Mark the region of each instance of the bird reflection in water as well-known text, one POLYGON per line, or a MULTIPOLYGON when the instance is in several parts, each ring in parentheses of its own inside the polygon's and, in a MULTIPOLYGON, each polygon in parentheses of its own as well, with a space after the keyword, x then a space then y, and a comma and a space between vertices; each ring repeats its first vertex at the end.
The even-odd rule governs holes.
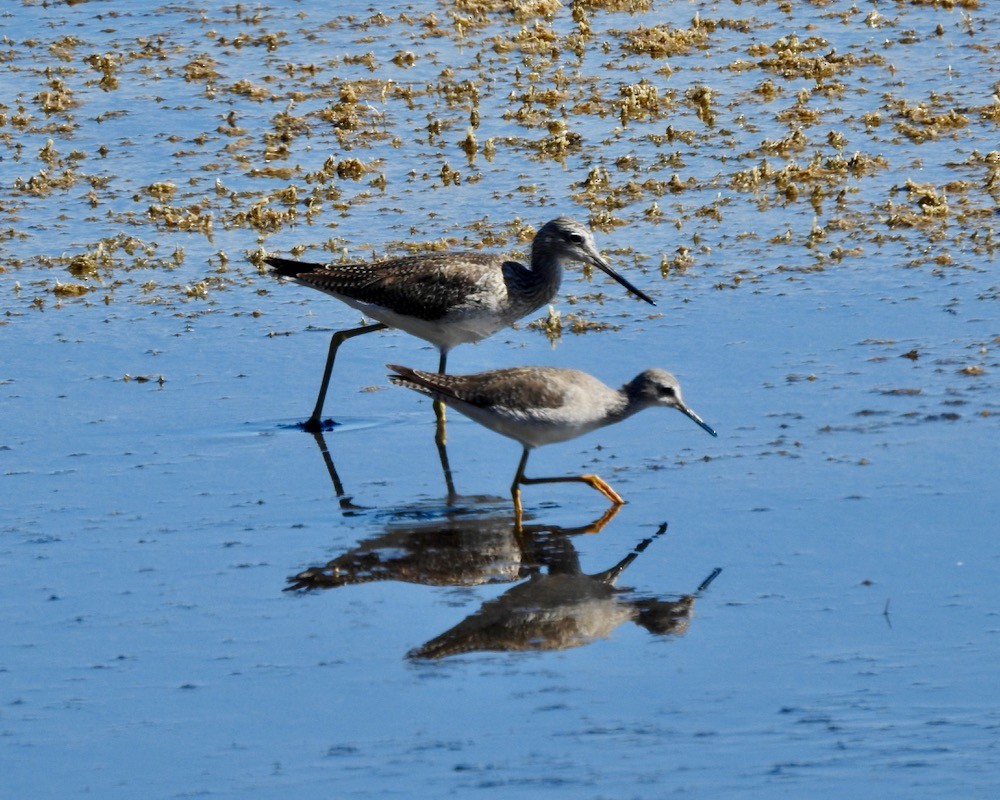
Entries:
POLYGON ((480 610, 446 632, 408 653, 410 659, 434 659, 480 651, 529 651, 560 650, 578 647, 608 636, 624 622, 633 621, 655 634, 681 634, 687 632, 696 597, 708 587, 721 571, 718 567, 692 592, 672 601, 654 597, 633 597, 625 590, 616 588, 615 583, 622 573, 649 544, 667 529, 664 523, 653 537, 644 540, 630 553, 610 569, 591 575, 583 574, 578 563, 572 568, 550 566, 548 573, 534 572, 529 579, 483 605, 480 610))
MULTIPOLYGON (((693 593, 669 600, 658 597, 639 597, 615 585, 622 572, 668 527, 664 524, 610 569, 591 575, 583 573, 572 535, 600 532, 620 510, 613 505, 601 518, 576 528, 545 525, 511 515, 503 498, 458 497, 451 483, 445 455, 442 460, 449 492, 447 505, 416 505, 394 510, 383 531, 323 565, 310 567, 289 578, 286 591, 332 588, 388 580, 436 586, 468 586, 520 582, 450 630, 407 654, 411 659, 433 659, 479 651, 557 650, 577 647, 605 637, 626 621, 633 621, 655 634, 679 634, 687 631, 695 600, 722 570, 716 568, 693 593)), ((356 506, 345 492, 322 434, 315 435, 344 515, 387 513, 356 506)))
MULTIPOLYGON (((512 515, 484 512, 480 506, 456 505, 433 513, 428 519, 426 509, 415 507, 397 512, 397 518, 387 524, 383 533, 368 539, 322 566, 311 567, 290 578, 286 591, 326 588, 389 580, 436 586, 470 586, 494 583, 508 583, 521 580, 546 566, 577 563, 577 555, 569 537, 576 534, 598 532, 618 511, 614 509, 595 522, 574 528, 547 525, 517 524, 512 515)), ((492 498, 493 503, 502 503, 502 498, 492 498)))
MULTIPOLYGON (((372 512, 379 515, 391 514, 383 533, 358 543, 356 547, 321 566, 313 566, 290 578, 286 591, 337 587, 378 581, 391 580, 428 585, 467 586, 520 581, 543 566, 579 570, 576 553, 568 537, 576 534, 597 533, 618 513, 618 507, 612 507, 599 518, 585 525, 568 527, 519 522, 509 513, 504 499, 478 496, 462 497, 455 493, 447 463, 446 445, 441 444, 443 469, 448 490, 447 504, 415 505, 387 512, 372 512)), ((316 431, 315 437, 344 515, 353 516, 373 510, 355 504, 344 488, 322 433, 316 431)))

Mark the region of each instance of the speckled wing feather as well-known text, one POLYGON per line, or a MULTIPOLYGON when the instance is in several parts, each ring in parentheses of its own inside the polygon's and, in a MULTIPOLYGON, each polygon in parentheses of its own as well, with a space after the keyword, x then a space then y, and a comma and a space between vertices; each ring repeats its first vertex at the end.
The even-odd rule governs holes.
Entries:
POLYGON ((438 320, 457 307, 470 304, 482 290, 481 279, 493 270, 499 270, 503 259, 493 254, 449 252, 399 258, 370 263, 340 264, 312 264, 271 257, 265 259, 277 275, 293 278, 299 282, 327 292, 389 309, 398 314, 429 321, 438 320))
POLYGON ((479 408, 505 409, 553 409, 564 405, 564 395, 561 381, 547 380, 547 373, 559 374, 561 369, 539 367, 521 367, 491 371, 467 375, 449 375, 426 372, 403 366, 388 364, 395 373, 389 376, 392 383, 419 391, 426 394, 455 399, 479 408))

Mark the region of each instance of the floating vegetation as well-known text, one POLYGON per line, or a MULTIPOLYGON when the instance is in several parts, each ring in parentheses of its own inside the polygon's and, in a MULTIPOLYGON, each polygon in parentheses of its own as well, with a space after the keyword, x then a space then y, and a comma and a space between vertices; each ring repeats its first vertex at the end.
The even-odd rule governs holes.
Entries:
POLYGON ((563 333, 571 333, 575 335, 598 331, 618 330, 618 327, 607 322, 597 321, 588 318, 581 312, 571 312, 563 315, 557 309, 550 305, 546 317, 528 322, 528 328, 541 331, 553 346, 562 338, 563 333))
POLYGON ((942 216, 948 214, 948 205, 944 193, 940 192, 930 184, 916 183, 908 178, 905 185, 908 195, 908 199, 919 207, 922 214, 929 216, 942 216))
POLYGON ((186 207, 178 208, 167 205, 156 205, 150 206, 147 213, 150 219, 163 225, 167 228, 184 231, 198 231, 207 234, 211 233, 213 216, 212 212, 199 204, 193 204, 186 207))
MULTIPOLYGON (((649 0, 534 0, 514 6, 495 0, 456 0, 424 9, 345 16, 308 9, 225 7, 142 30, 122 16, 119 35, 88 25, 8 42, 0 61, 0 159, 7 189, 0 198, 0 233, 20 246, 0 258, 0 271, 55 268, 74 279, 47 282, 47 295, 88 298, 102 280, 113 298, 115 280, 140 266, 184 270, 183 282, 167 285, 142 279, 138 291, 151 303, 171 292, 223 291, 243 280, 244 258, 221 264, 218 248, 249 253, 272 237, 295 237, 284 248, 319 247, 349 261, 360 247, 386 245, 381 222, 402 227, 396 249, 409 248, 409 239, 471 247, 527 240, 513 229, 546 216, 537 209, 571 200, 596 230, 647 241, 634 256, 637 265, 670 278, 695 277, 694 262, 709 264, 735 242, 757 249, 760 271, 783 273, 836 266, 892 244, 895 263, 954 270, 996 253, 995 213, 1000 201, 1000 157, 993 145, 1000 120, 1000 90, 969 78, 989 74, 991 44, 980 2, 928 0, 862 13, 837 0, 809 5, 819 18, 837 23, 836 35, 791 4, 779 4, 791 24, 776 34, 760 2, 735 4, 731 15, 666 21, 649 0), (82 248, 69 232, 83 223, 144 240, 132 257, 120 245, 82 248), (691 236, 665 247, 650 244, 669 229, 691 236), (202 285, 204 277, 222 269, 236 281, 202 285), (931 89, 913 77, 937 70, 943 79, 931 89), (764 242, 799 255, 778 262, 764 242), (483 239, 476 222, 498 212, 483 239), (751 240, 732 233, 732 218, 755 237, 751 240), (929 67, 926 52, 948 54, 929 67)), ((751 276, 726 255, 720 285, 736 286, 751 276)), ((78 5, 79 19, 98 19, 85 3, 78 5)), ((259 276, 252 262, 245 280, 259 276)))
POLYGON ((690 89, 685 92, 685 97, 692 105, 699 120, 711 128, 715 123, 716 113, 712 107, 713 97, 713 93, 712 89, 706 86, 697 86, 690 89))
POLYGON ((162 202, 168 202, 173 198, 177 191, 177 186, 169 182, 156 182, 143 188, 144 193, 157 199, 162 202))
POLYGON ((663 277, 668 277, 673 273, 683 273, 696 262, 695 261, 690 249, 684 246, 677 248, 673 256, 669 257, 665 254, 661 256, 660 267, 660 271, 663 277))
POLYGON ((48 82, 48 88, 35 95, 33 99, 42 111, 47 114, 56 114, 74 108, 78 103, 74 98, 72 90, 60 78, 54 78, 48 82))
POLYGON ((297 217, 297 210, 294 206, 285 208, 275 208, 270 205, 272 197, 268 196, 250 205, 247 209, 237 211, 228 218, 228 225, 235 227, 248 227, 262 233, 277 231, 297 217))
POLYGON ((210 56, 206 54, 202 54, 193 58, 183 66, 185 80, 190 81, 216 82, 221 76, 216 69, 217 62, 210 56))
POLYGON ((90 291, 93 287, 88 286, 84 284, 74 283, 69 283, 65 284, 57 282, 50 290, 56 295, 60 297, 78 297, 83 295, 90 291))
POLYGON ((709 30, 696 23, 689 29, 680 29, 665 25, 659 25, 651 27, 640 26, 633 30, 623 32, 622 50, 627 53, 646 55, 653 59, 663 59, 678 56, 689 55, 695 49, 703 49, 709 45, 709 30))
POLYGON ((909 104, 905 99, 890 99, 887 106, 902 119, 893 126, 901 133, 914 142, 918 144, 967 127, 969 123, 969 117, 953 108, 944 110, 939 113, 925 103, 909 104))
POLYGON ((672 106, 669 96, 661 99, 657 86, 643 78, 639 83, 620 86, 619 90, 620 100, 616 103, 617 115, 625 128, 630 120, 658 119, 666 114, 672 106))

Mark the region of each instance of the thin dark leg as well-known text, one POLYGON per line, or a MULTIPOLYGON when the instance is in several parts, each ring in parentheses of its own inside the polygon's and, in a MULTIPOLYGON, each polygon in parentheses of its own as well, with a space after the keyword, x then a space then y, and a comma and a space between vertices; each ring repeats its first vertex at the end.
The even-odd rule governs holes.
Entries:
MULTIPOLYGON (((440 399, 436 399, 433 404, 437 422, 435 440, 439 448, 442 448, 446 444, 445 409, 445 404, 440 399)), ((440 354, 438 370, 439 374, 446 374, 447 351, 442 350, 440 354)), ((450 479, 450 471, 447 474, 450 479)))
POLYGON ((320 389, 315 407, 311 416, 302 426, 306 430, 312 432, 322 429, 321 415, 337 351, 342 343, 351 338, 368 333, 386 329, 388 326, 382 323, 373 324, 336 332, 332 335, 328 354, 320 389))

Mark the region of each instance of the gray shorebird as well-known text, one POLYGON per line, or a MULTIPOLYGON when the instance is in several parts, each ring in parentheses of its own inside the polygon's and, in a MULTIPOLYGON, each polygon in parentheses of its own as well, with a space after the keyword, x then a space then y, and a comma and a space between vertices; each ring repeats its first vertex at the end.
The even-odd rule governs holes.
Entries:
POLYGON ((678 409, 714 437, 717 433, 684 403, 678 381, 671 373, 658 369, 647 369, 619 389, 613 389, 589 374, 576 370, 551 367, 520 367, 463 375, 434 374, 402 366, 389 364, 391 382, 420 392, 439 400, 484 426, 519 442, 523 451, 511 489, 517 519, 521 518, 520 485, 573 481, 589 484, 618 506, 625 502, 604 480, 593 474, 566 477, 528 478, 523 474, 531 448, 568 440, 626 418, 646 408, 661 406, 678 409))
MULTIPOLYGON (((531 245, 531 266, 526 266, 497 254, 474 252, 444 252, 388 259, 370 263, 338 264, 307 263, 275 257, 265 257, 274 274, 327 293, 378 322, 337 332, 332 336, 320 390, 313 413, 303 426, 308 430, 320 429, 322 411, 336 354, 341 343, 356 336, 388 328, 397 328, 432 343, 440 352, 438 373, 446 373, 447 354, 455 345, 482 340, 550 302, 558 290, 566 261, 577 261, 597 267, 641 299, 655 306, 652 299, 612 269, 600 254, 587 227, 571 219, 557 218, 545 224, 536 234, 531 245)), ((443 407, 435 403, 439 421, 443 421, 443 407)))

